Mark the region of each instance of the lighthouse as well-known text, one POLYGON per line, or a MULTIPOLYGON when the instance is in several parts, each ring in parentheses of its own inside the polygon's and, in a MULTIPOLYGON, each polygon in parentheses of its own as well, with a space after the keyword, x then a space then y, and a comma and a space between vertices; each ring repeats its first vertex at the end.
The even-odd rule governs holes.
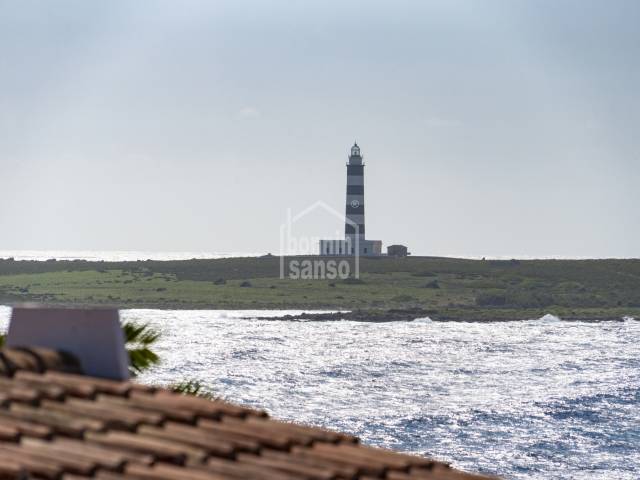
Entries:
POLYGON ((382 242, 378 240, 366 240, 365 233, 364 169, 363 157, 360 147, 356 142, 351 148, 347 163, 346 202, 344 222, 345 226, 345 238, 333 240, 320 240, 320 255, 357 255, 372 256, 381 255, 382 242))
POLYGON ((358 243, 365 241, 364 177, 364 167, 363 158, 359 147, 356 142, 351 148, 347 166, 346 208, 345 213, 345 240, 351 244, 351 254, 355 253, 358 243))

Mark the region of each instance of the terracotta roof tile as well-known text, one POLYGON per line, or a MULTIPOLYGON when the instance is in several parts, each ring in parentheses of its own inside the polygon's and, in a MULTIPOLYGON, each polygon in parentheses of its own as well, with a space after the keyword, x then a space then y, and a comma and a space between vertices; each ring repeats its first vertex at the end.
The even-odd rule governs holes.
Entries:
MULTIPOLYGON (((142 426, 137 433, 149 437, 153 437, 172 444, 186 448, 192 448, 202 450, 208 455, 231 458, 236 454, 240 449, 236 443, 198 430, 190 432, 177 429, 142 426)), ((253 447, 259 448, 257 444, 252 444, 253 447)))
POLYGON ((94 478, 105 480, 205 480, 228 479, 293 480, 352 480, 368 478, 399 480, 423 479, 462 480, 488 478, 458 472, 442 462, 361 445, 356 437, 323 429, 273 420, 265 412, 235 405, 224 401, 184 396, 166 390, 138 385, 132 382, 118 382, 79 375, 72 358, 38 348, 37 357, 21 349, 16 352, 4 349, 5 362, 0 364, 0 401, 0 478, 25 478, 29 475, 37 478, 75 480, 94 478))
POLYGON ((226 437, 230 439, 247 440, 256 442, 262 446, 275 449, 288 450, 294 443, 293 439, 278 432, 274 432, 270 433, 254 429, 251 424, 241 423, 243 424, 231 424, 220 421, 213 421, 206 419, 202 419, 198 421, 198 427, 204 431, 226 437))
POLYGON ((262 467, 265 469, 276 470, 301 475, 305 478, 316 480, 332 480, 340 477, 339 473, 325 467, 309 465, 301 463, 290 462, 288 456, 281 458, 274 458, 245 454, 239 454, 236 458, 240 464, 247 464, 262 467))
POLYGON ((53 370, 62 372, 82 374, 82 372, 79 362, 71 355, 53 350, 35 347, 29 348, 24 347, 20 348, 4 348, 0 353, 0 373, 9 376, 18 370, 23 370, 41 373, 48 370, 53 370))
POLYGON ((291 455, 289 452, 285 453, 266 449, 261 452, 261 457, 269 459, 277 459, 284 462, 296 465, 300 465, 309 466, 332 471, 340 478, 349 480, 357 478, 357 468, 337 463, 333 461, 297 455, 291 455))
POLYGON ((10 413, 3 409, 0 409, 0 426, 15 428, 20 434, 34 438, 39 438, 48 439, 52 437, 53 433, 53 429, 49 426, 13 418, 10 413))
POLYGON ((37 457, 26 452, 12 450, 13 445, 6 445, 2 444, 0 447, 0 461, 8 460, 19 464, 21 468, 29 474, 48 479, 58 479, 65 471, 65 467, 59 463, 37 457))
POLYGON ((92 390, 98 393, 103 393, 121 396, 127 396, 132 387, 132 382, 121 382, 105 379, 101 379, 78 375, 53 371, 48 371, 43 376, 52 383, 60 385, 66 388, 86 388, 87 391, 92 390))
POLYGON ((134 463, 144 465, 149 465, 153 464, 155 460, 153 456, 146 454, 140 453, 127 449, 98 444, 93 444, 85 439, 80 440, 58 437, 52 440, 54 442, 64 446, 66 449, 74 450, 82 446, 87 451, 92 451, 107 456, 111 456, 115 458, 122 458, 128 464, 134 463))
POLYGON ((16 461, 8 459, 0 459, 0 480, 11 479, 18 479, 27 478, 27 473, 21 465, 16 461))
POLYGON ((37 376, 38 381, 34 382, 21 378, 22 373, 18 372, 13 379, 0 377, 0 388, 3 391, 14 386, 18 386, 29 387, 39 392, 42 398, 57 400, 62 400, 65 395, 65 389, 41 382, 41 376, 37 376))
POLYGON ((162 464, 158 464, 151 467, 144 467, 137 465, 128 466, 126 470, 127 478, 134 478, 144 480, 228 480, 230 477, 219 475, 212 472, 198 469, 188 468, 179 468, 172 465, 162 464))
POLYGON ((7 411, 8 415, 14 418, 44 425, 51 427, 55 433, 77 437, 82 437, 85 432, 90 431, 100 431, 105 429, 105 423, 94 419, 71 413, 54 411, 49 409, 36 407, 19 403, 11 403, 7 411))
POLYGON ((8 425, 4 425, 0 424, 0 441, 7 442, 17 442, 20 437, 20 432, 18 428, 14 426, 8 425))
POLYGON ((66 382, 59 379, 51 379, 44 375, 30 371, 22 371, 22 370, 15 373, 14 378, 28 382, 32 385, 37 385, 43 388, 49 386, 53 386, 63 391, 65 395, 74 396, 82 398, 94 398, 97 392, 96 388, 90 382, 82 383, 73 382, 73 380, 66 382))
POLYGON ((87 476, 92 474, 97 470, 98 466, 95 461, 88 460, 77 455, 72 452, 68 452, 64 455, 47 449, 22 442, 16 445, 6 444, 2 445, 2 450, 6 451, 13 455, 22 455, 49 465, 53 465, 57 468, 61 468, 63 471, 87 476))
POLYGON ((266 413, 218 400, 211 400, 199 397, 181 395, 177 395, 167 390, 159 390, 154 396, 157 400, 162 402, 166 405, 192 412, 205 418, 219 419, 223 415, 242 418, 249 416, 265 417, 266 413))

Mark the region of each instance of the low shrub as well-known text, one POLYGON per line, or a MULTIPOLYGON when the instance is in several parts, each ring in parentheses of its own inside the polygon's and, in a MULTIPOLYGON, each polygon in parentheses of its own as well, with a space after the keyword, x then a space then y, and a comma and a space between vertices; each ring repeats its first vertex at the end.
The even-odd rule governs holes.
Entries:
POLYGON ((477 295, 475 301, 477 306, 504 306, 506 303, 506 298, 504 293, 499 291, 493 292, 483 292, 477 295))
POLYGON ((424 286, 424 288, 433 289, 440 289, 440 287, 439 283, 437 279, 431 281, 426 283, 424 286))

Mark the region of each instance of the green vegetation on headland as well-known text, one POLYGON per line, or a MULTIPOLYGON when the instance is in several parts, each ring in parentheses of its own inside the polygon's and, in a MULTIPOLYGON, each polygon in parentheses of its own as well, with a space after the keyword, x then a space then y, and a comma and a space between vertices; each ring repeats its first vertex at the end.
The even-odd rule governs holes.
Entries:
POLYGON ((435 320, 511 320, 537 318, 548 313, 567 319, 617 319, 627 316, 640 317, 640 260, 515 260, 505 261, 423 257, 393 258, 360 258, 360 280, 324 280, 280 279, 280 258, 272 256, 204 260, 116 262, 50 261, 45 262, 0 260, 0 304, 27 302, 73 305, 113 305, 125 308, 194 309, 249 309, 354 310, 350 318, 380 320, 428 316, 435 320))

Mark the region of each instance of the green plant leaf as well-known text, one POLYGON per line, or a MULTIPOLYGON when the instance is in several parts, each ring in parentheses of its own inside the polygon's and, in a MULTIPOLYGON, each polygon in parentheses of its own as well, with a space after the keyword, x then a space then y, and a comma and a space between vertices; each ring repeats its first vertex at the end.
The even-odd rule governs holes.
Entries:
POLYGON ((201 381, 191 379, 193 380, 187 380, 168 386, 173 391, 185 395, 189 395, 209 399, 214 399, 218 398, 212 392, 207 390, 203 385, 201 381))
POLYGON ((156 353, 152 350, 153 345, 157 342, 161 335, 160 331, 156 330, 148 324, 142 324, 129 321, 124 322, 122 326, 125 338, 126 348, 129 355, 130 363, 130 371, 133 375, 137 375, 147 370, 160 363, 160 359, 156 353))

